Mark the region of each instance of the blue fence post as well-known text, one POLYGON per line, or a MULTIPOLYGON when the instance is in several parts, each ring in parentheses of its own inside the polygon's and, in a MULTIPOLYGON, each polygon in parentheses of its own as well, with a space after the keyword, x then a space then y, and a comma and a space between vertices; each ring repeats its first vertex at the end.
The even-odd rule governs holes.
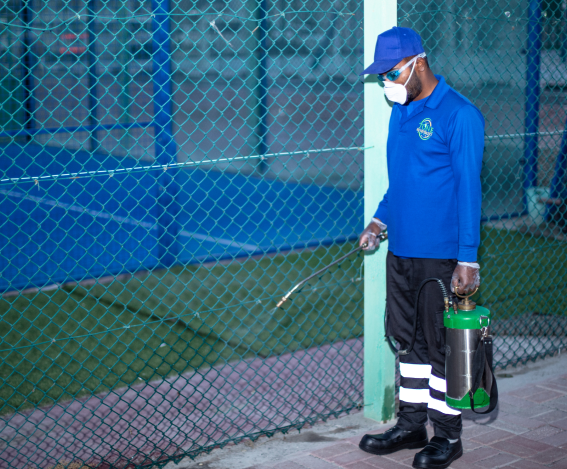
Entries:
MULTIPOLYGON (((260 155, 265 155, 268 151, 267 139, 268 129, 268 67, 267 63, 268 57, 268 46, 267 42, 268 26, 267 15, 268 9, 266 0, 261 0, 260 5, 260 13, 261 17, 259 33, 260 33, 260 78, 259 82, 260 106, 260 123, 258 131, 259 133, 259 146, 258 150, 260 155)), ((259 168, 261 172, 265 172, 267 166, 264 160, 260 159, 259 168)))
POLYGON ((164 267, 169 267, 177 261, 179 252, 178 234, 181 229, 176 217, 179 211, 177 196, 179 192, 177 178, 178 168, 168 168, 169 164, 177 162, 177 149, 173 134, 173 118, 172 85, 170 33, 169 0, 152 0, 153 19, 152 24, 153 40, 154 122, 156 162, 165 168, 158 177, 159 192, 158 197, 158 246, 160 265, 164 267))
MULTIPOLYGON (((24 43, 23 67, 24 71, 23 79, 24 91, 24 129, 29 130, 33 128, 34 118, 33 87, 33 73, 35 60, 33 59, 32 46, 30 39, 32 32, 30 29, 25 29, 23 33, 24 43)), ((22 21, 24 25, 29 26, 32 22, 32 18, 28 0, 22 0, 22 21)), ((31 141, 32 135, 28 132, 25 137, 27 143, 31 141)))
POLYGON ((539 116, 540 84, 540 64, 541 42, 541 13, 540 0, 530 0, 528 11, 528 34, 527 57, 526 94, 525 110, 526 114, 525 119, 525 140, 524 157, 525 161, 524 170, 524 206, 527 211, 528 205, 528 190, 537 186, 538 158, 538 142, 539 116))
MULTIPOLYGON (((130 114, 132 99, 130 95, 130 82, 132 78, 129 73, 129 68, 132 58, 129 49, 133 35, 130 33, 129 22, 125 21, 118 24, 120 29, 118 32, 120 50, 118 55, 121 68, 120 73, 120 105, 122 112, 117 121, 127 124, 131 124, 131 118, 130 114)), ((128 152, 131 148, 130 129, 126 129, 121 134, 120 144, 128 152)), ((128 8, 129 4, 129 0, 123 0, 119 11, 122 13, 119 18, 128 18, 132 13, 128 8)))
MULTIPOLYGON (((95 0, 89 0, 87 5, 88 17, 87 31, 88 37, 87 55, 88 71, 88 95, 89 117, 89 123, 92 127, 98 124, 97 118, 98 112, 98 102, 96 90, 97 84, 96 66, 97 62, 96 51, 96 43, 95 16, 96 9, 95 0)), ((100 143, 97 137, 97 130, 92 130, 90 137, 91 149, 93 152, 98 150, 100 143)))
MULTIPOLYGON (((248 124, 252 131, 252 136, 254 143, 250 145, 252 153, 262 155, 268 152, 267 138, 268 130, 268 69, 267 62, 268 58, 267 41, 268 24, 267 17, 267 0, 249 0, 247 3, 249 11, 257 21, 252 24, 254 30, 248 47, 253 50, 249 66, 251 73, 248 88, 253 90, 250 105, 252 109, 248 124)), ((261 173, 265 172, 267 166, 264 160, 261 159, 256 167, 261 173)))

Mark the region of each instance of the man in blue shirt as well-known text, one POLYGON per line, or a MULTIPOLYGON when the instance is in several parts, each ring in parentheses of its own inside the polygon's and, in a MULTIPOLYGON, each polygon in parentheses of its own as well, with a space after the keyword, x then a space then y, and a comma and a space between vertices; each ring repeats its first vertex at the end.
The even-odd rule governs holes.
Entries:
MULTIPOLYGON (((415 297, 420 284, 425 278, 436 277, 458 294, 472 293, 480 284, 477 251, 480 241, 481 182, 480 175, 484 145, 484 120, 479 110, 466 98, 451 88, 441 76, 434 75, 429 66, 419 35, 411 29, 395 27, 378 36, 374 62, 362 74, 376 74, 383 83, 386 98, 394 103, 390 120, 387 147, 389 187, 380 204, 372 221, 360 236, 360 244, 368 243, 368 249, 376 249, 379 233, 387 228, 389 236, 389 251, 387 257, 387 334, 394 337, 402 349, 408 349, 413 334, 415 297)), ((445 468, 462 455, 461 433, 462 427, 460 412, 447 406, 445 402, 445 330, 443 324, 443 297, 437 282, 430 282, 423 288, 419 302, 416 341, 408 355, 400 355, 400 406, 397 425, 384 434, 364 436, 360 443, 360 449, 376 454, 388 454, 404 448, 425 448, 414 456, 413 468, 445 468), (425 426, 428 418, 432 421, 435 435, 429 442, 425 426)))

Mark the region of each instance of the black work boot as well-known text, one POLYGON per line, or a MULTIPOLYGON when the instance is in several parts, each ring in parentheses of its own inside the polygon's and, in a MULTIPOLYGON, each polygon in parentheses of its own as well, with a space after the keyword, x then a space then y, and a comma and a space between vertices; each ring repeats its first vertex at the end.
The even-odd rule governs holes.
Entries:
POLYGON ((454 443, 450 443, 448 439, 440 437, 434 436, 424 449, 414 456, 413 468, 424 469, 444 469, 448 467, 457 459, 462 456, 463 452, 461 439, 459 439, 454 443))
POLYGON ((359 443, 359 448, 366 452, 379 455, 384 455, 392 453, 402 449, 414 449, 423 447, 428 443, 427 432, 425 426, 421 430, 411 431, 403 430, 396 426, 381 434, 371 435, 365 435, 359 443))

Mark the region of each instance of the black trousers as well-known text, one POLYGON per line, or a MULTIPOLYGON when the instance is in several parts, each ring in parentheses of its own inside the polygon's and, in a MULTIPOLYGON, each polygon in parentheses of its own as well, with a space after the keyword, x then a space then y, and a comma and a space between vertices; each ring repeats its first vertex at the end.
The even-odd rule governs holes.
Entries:
MULTIPOLYGON (((430 418, 436 436, 452 439, 460 438, 462 424, 460 412, 447 406, 445 402, 446 383, 445 378, 445 329, 443 325, 443 317, 444 305, 442 292, 437 282, 429 282, 422 290, 419 302, 417 335, 413 350, 407 355, 400 356, 401 381, 400 386, 400 409, 398 415, 398 426, 407 430, 415 430, 421 428, 430 418)), ((439 259, 401 258, 388 251, 387 260, 387 317, 386 330, 388 335, 393 336, 403 350, 408 347, 412 336, 414 320, 414 303, 419 286, 424 279, 432 277, 441 279, 450 295, 450 281, 457 263, 457 259, 439 259)))

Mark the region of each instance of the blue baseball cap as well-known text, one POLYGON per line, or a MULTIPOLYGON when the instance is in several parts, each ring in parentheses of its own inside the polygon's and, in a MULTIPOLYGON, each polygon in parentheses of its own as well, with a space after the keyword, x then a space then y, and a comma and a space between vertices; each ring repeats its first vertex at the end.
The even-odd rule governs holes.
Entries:
POLYGON ((360 75, 371 74, 382 74, 390 70, 404 58, 416 55, 424 52, 420 35, 412 29, 403 27, 394 27, 382 33, 378 36, 375 50, 374 61, 371 65, 364 70, 360 75))

